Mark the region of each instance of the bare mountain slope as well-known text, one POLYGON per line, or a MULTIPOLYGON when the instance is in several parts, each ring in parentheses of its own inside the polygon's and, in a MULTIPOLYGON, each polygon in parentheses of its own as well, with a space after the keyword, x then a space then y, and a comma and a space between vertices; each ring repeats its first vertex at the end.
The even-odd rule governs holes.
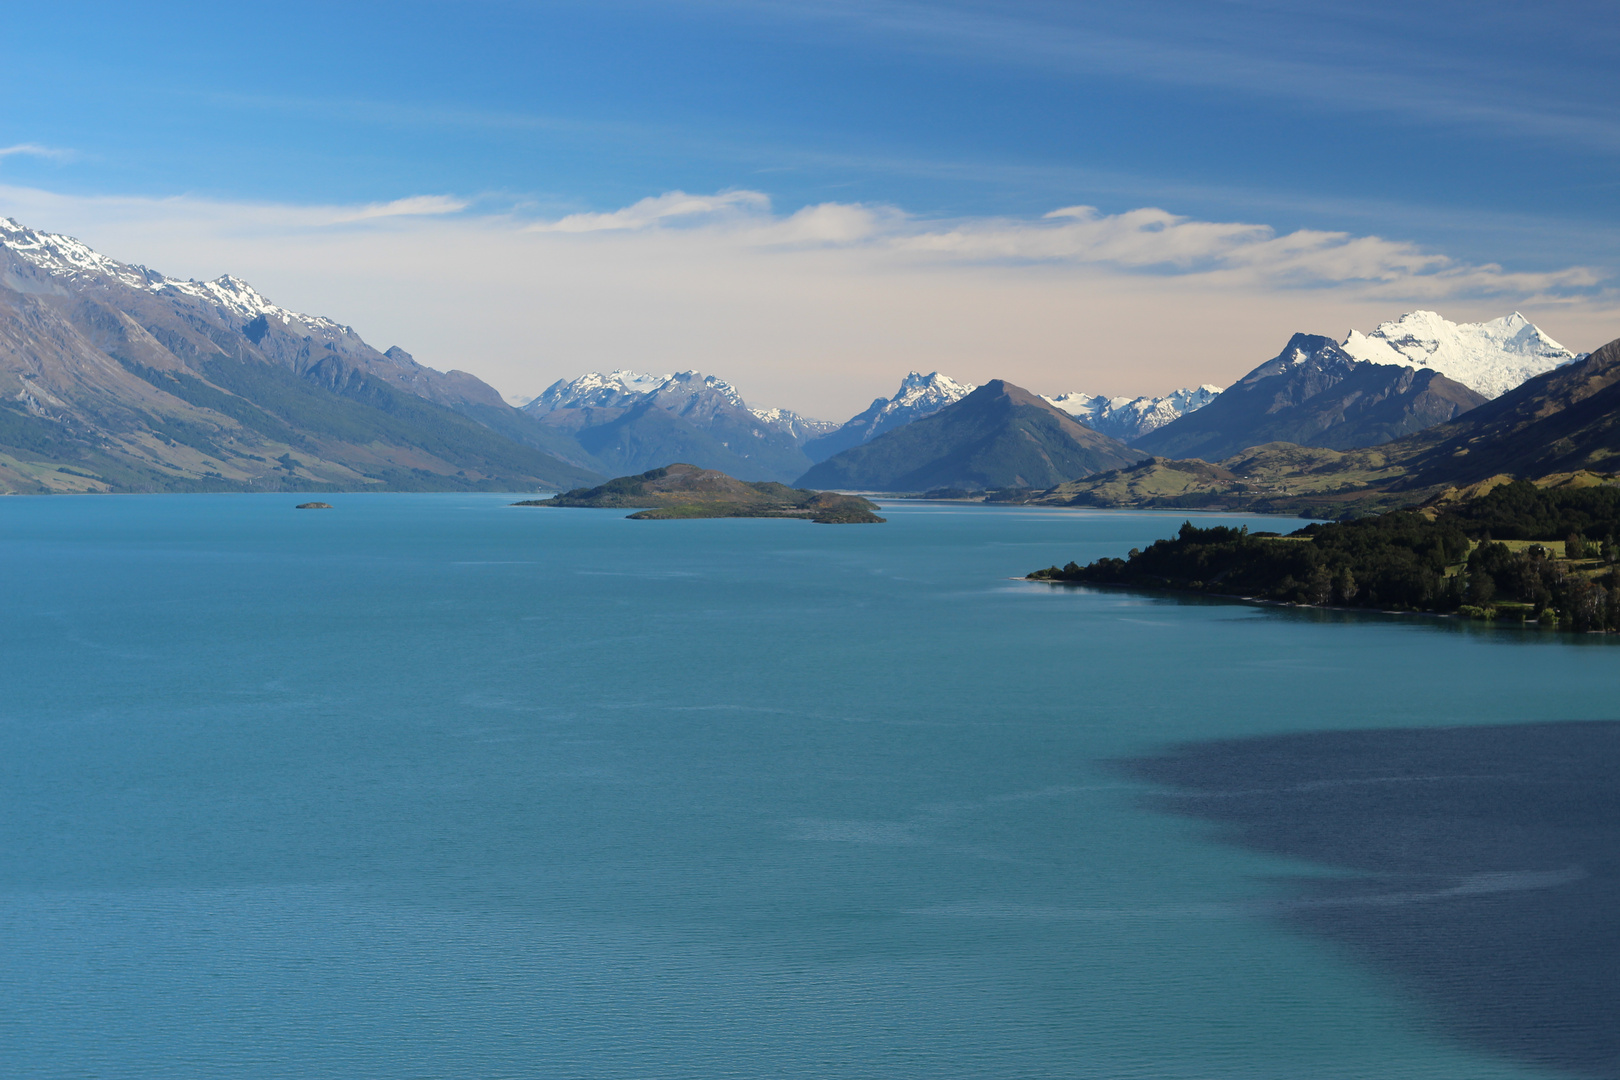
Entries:
POLYGON ((520 441, 496 427, 531 427, 490 388, 467 373, 434 371, 397 349, 380 353, 339 323, 280 309, 234 277, 208 282, 177 281, 142 267, 115 262, 68 238, 0 221, 0 491, 533 488, 567 486, 598 475, 537 448, 540 437, 520 441))

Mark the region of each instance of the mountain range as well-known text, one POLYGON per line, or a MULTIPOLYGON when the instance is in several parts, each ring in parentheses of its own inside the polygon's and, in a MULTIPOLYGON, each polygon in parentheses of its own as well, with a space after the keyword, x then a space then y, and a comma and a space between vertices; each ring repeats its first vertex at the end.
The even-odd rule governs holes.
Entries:
POLYGON ((1620 472, 1620 344, 1620 340, 1536 376, 1452 420, 1374 447, 1344 451, 1278 442, 1247 448, 1237 455, 1215 463, 1154 457, 1124 468, 1057 485, 1037 500, 1062 505, 1249 509, 1331 517, 1419 503, 1448 491, 1510 477, 1584 485, 1615 482, 1610 473, 1620 472))
POLYGON ((1259 366, 1199 410, 1180 417, 1136 439, 1134 445, 1155 455, 1217 461, 1252 446, 1273 442, 1346 449, 1377 445, 1447 421, 1485 402, 1485 397, 1435 370, 1358 361, 1330 338, 1296 333, 1278 356, 1259 366))
MULTIPOLYGON (((379 351, 337 321, 280 308, 237 277, 185 281, 101 255, 80 242, 0 220, 0 491, 454 489, 553 490, 682 461, 742 478, 865 489, 1052 487, 1111 470, 1169 476, 1145 458, 1226 460, 1277 443, 1321 455, 1350 454, 1444 429, 1579 359, 1516 313, 1487 323, 1457 324, 1422 310, 1340 340, 1302 334, 1227 390, 1209 384, 1158 397, 1110 398, 1073 393, 1042 399, 1000 379, 977 388, 936 372, 907 374, 896 392, 841 424, 749 405, 729 382, 693 370, 656 376, 623 369, 556 382, 519 410, 471 373, 429 369, 398 346, 379 351)), ((1279 462, 1299 455, 1264 451, 1243 460, 1279 462)), ((1484 461, 1478 440, 1461 449, 1484 461)))
POLYGON ((635 473, 679 461, 721 471, 744 480, 788 480, 812 464, 803 447, 835 426, 806 418, 786 410, 750 410, 734 387, 718 378, 692 371, 660 376, 618 371, 607 374, 592 373, 570 381, 558 381, 522 408, 523 414, 542 428, 575 441, 598 469, 611 474, 635 473))

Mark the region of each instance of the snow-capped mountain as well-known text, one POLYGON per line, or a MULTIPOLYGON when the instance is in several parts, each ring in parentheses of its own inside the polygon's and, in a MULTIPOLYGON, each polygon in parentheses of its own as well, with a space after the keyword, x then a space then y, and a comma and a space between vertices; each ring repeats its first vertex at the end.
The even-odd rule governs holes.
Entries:
POLYGON ((837 429, 840 425, 835 422, 814 419, 802 416, 789 410, 778 408, 765 409, 751 408, 750 411, 766 425, 788 433, 802 440, 807 440, 815 438, 837 429))
POLYGON ((1206 384, 1197 387, 1181 389, 1160 397, 1141 396, 1136 398, 1095 396, 1078 393, 1068 393, 1044 399, 1093 429, 1127 443, 1206 405, 1222 392, 1222 387, 1206 384))
POLYGON ((716 377, 692 371, 658 375, 625 370, 617 370, 607 373, 591 372, 571 380, 559 380, 521 408, 532 415, 541 415, 560 409, 597 408, 627 408, 642 401, 655 400, 665 409, 685 413, 698 397, 711 394, 737 409, 747 411, 768 427, 802 440, 816 437, 838 427, 837 423, 809 418, 782 408, 757 408, 748 406, 734 386, 716 377))
POLYGON ((931 414, 964 397, 978 387, 974 384, 960 383, 936 371, 925 375, 912 371, 903 380, 897 393, 883 404, 876 414, 881 429, 885 418, 893 418, 905 415, 908 420, 931 414))
POLYGON ((936 371, 925 375, 912 370, 904 379, 893 398, 878 398, 864 411, 834 430, 807 444, 806 451, 812 459, 818 462, 889 431, 935 413, 961 399, 976 389, 975 385, 961 383, 936 371))
POLYGON ((122 263, 101 254, 73 237, 33 230, 9 218, 0 218, 0 244, 29 264, 66 285, 79 286, 115 283, 159 295, 192 297, 214 307, 219 314, 246 322, 261 316, 274 317, 312 332, 319 331, 338 335, 353 334, 353 330, 328 318, 303 314, 275 305, 245 282, 228 274, 210 281, 179 280, 139 265, 122 263))
POLYGON ((1456 324, 1431 311, 1417 310, 1380 325, 1369 335, 1350 330, 1341 347, 1354 358, 1374 363, 1431 368, 1489 398, 1496 397, 1529 379, 1579 358, 1516 312, 1488 322, 1456 324))
POLYGON ((625 406, 656 390, 670 380, 670 375, 650 375, 627 370, 618 370, 608 373, 591 372, 571 380, 558 380, 521 408, 528 413, 542 413, 564 408, 609 407, 625 406))
POLYGON ((786 409, 749 407, 735 387, 720 378, 691 370, 664 375, 620 370, 588 373, 572 380, 558 380, 520 410, 548 428, 569 434, 609 471, 634 472, 679 461, 724 471, 743 479, 790 480, 809 464, 802 445, 838 425, 803 417, 786 409))
POLYGON ((396 346, 380 352, 339 322, 282 308, 230 274, 208 281, 183 280, 104 256, 73 238, 0 219, 0 491, 77 490, 194 490, 521 489, 578 482, 596 476, 579 447, 539 430, 502 402, 498 392, 469 373, 429 369, 396 346))
POLYGON ((1379 445, 1453 419, 1485 402, 1483 395, 1433 369, 1373 364, 1354 359, 1331 337, 1295 333, 1277 356, 1256 367, 1208 404, 1134 440, 1133 446, 1158 456, 1222 461, 1250 447, 1276 442, 1344 450, 1379 445))

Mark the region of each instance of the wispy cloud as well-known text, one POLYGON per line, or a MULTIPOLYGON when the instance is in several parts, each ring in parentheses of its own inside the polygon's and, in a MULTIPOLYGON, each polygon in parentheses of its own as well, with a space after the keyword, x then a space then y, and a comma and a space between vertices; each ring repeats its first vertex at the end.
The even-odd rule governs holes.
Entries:
POLYGON ((695 195, 676 191, 644 199, 614 212, 571 214, 554 221, 529 225, 527 231, 569 233, 634 230, 664 225, 690 225, 697 222, 712 222, 720 218, 735 218, 768 211, 771 199, 762 193, 750 191, 733 191, 710 195, 695 195))
POLYGON ((1498 265, 1466 263, 1403 241, 1331 231, 1301 230, 1281 234, 1264 224, 1198 220, 1150 207, 1107 215, 1088 205, 1058 208, 1037 219, 984 217, 945 222, 914 217, 890 205, 823 203, 784 216, 774 213, 766 193, 739 190, 710 196, 674 191, 612 212, 574 215, 529 226, 528 231, 570 233, 700 228, 720 242, 765 249, 810 246, 843 248, 905 259, 914 263, 992 264, 1203 278, 1214 284, 1277 288, 1357 288, 1373 294, 1434 299, 1503 296, 1539 301, 1585 294, 1605 280, 1600 270, 1579 265, 1546 272, 1508 272, 1498 265))
POLYGON ((75 152, 67 149, 51 147, 33 143, 22 143, 0 148, 0 160, 16 156, 24 156, 37 157, 55 160, 70 160, 77 156, 75 152))
POLYGON ((337 213, 332 219, 338 222, 355 222, 383 218, 451 214, 464 210, 471 204, 468 200, 442 195, 421 195, 397 199, 389 202, 368 204, 350 211, 337 213))

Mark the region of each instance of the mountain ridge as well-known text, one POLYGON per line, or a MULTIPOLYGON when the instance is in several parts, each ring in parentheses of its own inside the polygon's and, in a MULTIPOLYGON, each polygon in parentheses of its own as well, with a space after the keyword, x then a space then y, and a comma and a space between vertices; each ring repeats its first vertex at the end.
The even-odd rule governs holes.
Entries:
POLYGON ((0 489, 17 491, 479 489, 567 485, 599 474, 500 433, 469 412, 519 419, 491 388, 470 374, 426 369, 402 350, 378 352, 340 322, 275 306, 245 282, 227 275, 212 282, 183 281, 102 256, 75 239, 0 220, 0 489))
POLYGON ((998 378, 931 415, 898 427, 815 465, 797 481, 798 485, 850 490, 921 491, 939 488, 1046 488, 1070 478, 1119 467, 1147 456, 1087 427, 1040 397, 998 378))
POLYGON ((1250 447, 1275 442, 1347 450, 1377 445, 1447 421, 1486 402, 1482 395, 1434 370, 1367 363, 1355 359, 1331 339, 1321 335, 1295 334, 1277 357, 1260 364, 1208 404, 1136 439, 1135 445, 1155 456, 1219 461, 1250 447))

